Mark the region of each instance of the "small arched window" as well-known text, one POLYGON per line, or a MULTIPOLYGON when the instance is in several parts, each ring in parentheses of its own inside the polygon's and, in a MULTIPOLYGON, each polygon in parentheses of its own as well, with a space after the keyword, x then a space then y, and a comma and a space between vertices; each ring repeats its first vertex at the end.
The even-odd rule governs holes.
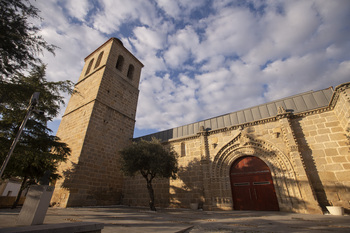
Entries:
POLYGON ((100 64, 103 56, 104 51, 102 51, 99 55, 98 57, 94 68, 96 69, 100 64))
POLYGON ((131 64, 130 64, 128 69, 127 76, 130 80, 131 79, 133 78, 134 70, 134 66, 131 64))
POLYGON ((181 157, 187 156, 186 155, 186 146, 184 142, 182 142, 181 145, 181 157))
POLYGON ((85 75, 86 75, 90 72, 94 59, 93 59, 89 62, 85 75))
POLYGON ((119 71, 122 71, 124 61, 124 57, 121 55, 119 55, 118 58, 117 62, 116 67, 119 71))

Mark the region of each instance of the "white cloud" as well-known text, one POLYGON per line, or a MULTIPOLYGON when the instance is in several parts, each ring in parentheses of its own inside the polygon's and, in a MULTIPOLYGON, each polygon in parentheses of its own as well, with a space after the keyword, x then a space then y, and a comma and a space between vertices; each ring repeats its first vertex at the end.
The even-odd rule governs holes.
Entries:
POLYGON ((241 62, 237 61, 229 69, 223 68, 200 75, 196 76, 196 80, 200 83, 200 87, 198 91, 198 100, 202 105, 202 119, 216 116, 249 107, 262 103, 264 99, 262 95, 263 89, 258 78, 254 79, 247 79, 248 75, 252 75, 256 76, 256 69, 248 65, 243 65, 241 62))
POLYGON ((214 55, 214 56, 207 58, 207 62, 204 63, 204 64, 201 68, 202 71, 214 71, 218 69, 224 65, 225 65, 225 56, 219 55, 214 55))
MULTIPOLYGON (((51 1, 41 1, 33 3, 41 10, 40 16, 44 19, 42 22, 36 22, 41 24, 41 29, 40 33, 47 42, 58 47, 55 51, 55 56, 54 56, 46 51, 44 51, 42 58, 43 62, 47 64, 46 75, 47 79, 51 81, 71 80, 73 83, 77 82, 84 64, 84 58, 88 55, 104 42, 108 39, 102 35, 102 34, 84 24, 83 25, 71 23, 64 13, 63 8, 51 1)), ((65 110, 65 106, 62 106, 58 119, 60 119, 65 110)), ((67 105, 69 98, 66 94, 65 99, 67 105)))
POLYGON ((202 23, 207 24, 205 31, 205 37, 196 51, 196 57, 198 62, 205 60, 215 55, 232 56, 240 55, 244 54, 252 48, 256 42, 256 37, 255 35, 259 29, 256 25, 253 15, 248 9, 224 8, 219 13, 219 15, 213 15, 202 21, 202 23))
POLYGON ((269 65, 263 72, 269 86, 269 91, 264 95, 270 100, 281 98, 300 92, 325 88, 336 83, 346 82, 349 78, 349 76, 345 74, 350 72, 349 61, 343 62, 339 64, 335 63, 330 63, 327 59, 324 53, 315 53, 313 54, 308 54, 302 57, 293 57, 283 61, 276 61, 269 65))
POLYGON ((134 36, 126 41, 130 48, 135 48, 131 50, 134 54, 145 66, 142 72, 142 77, 154 76, 157 71, 164 71, 166 68, 163 58, 158 54, 166 43, 167 31, 162 29, 168 29, 166 22, 163 25, 159 25, 159 27, 154 29, 145 27, 136 27, 133 32, 134 32, 134 36))
POLYGON ((176 17, 180 15, 181 14, 181 10, 179 5, 177 1, 167 0, 157 0, 157 3, 159 7, 163 9, 166 13, 172 17, 176 17))
POLYGON ((172 68, 176 68, 186 62, 189 56, 189 51, 184 48, 185 47, 177 45, 173 45, 165 52, 164 57, 165 59, 167 64, 172 68))
MULTIPOLYGON (((309 53, 312 53, 318 50, 323 49, 333 43, 337 43, 340 40, 349 42, 349 30, 344 30, 344 24, 343 22, 346 17, 344 11, 350 12, 350 4, 342 4, 344 9, 340 10, 335 3, 329 5, 329 1, 292 1, 286 2, 283 13, 279 12, 274 7, 270 7, 257 23, 259 27, 259 34, 260 42, 255 44, 252 48, 243 58, 246 62, 253 62, 259 64, 263 64, 266 62, 290 57, 291 56, 303 56, 309 53)), ((340 3, 345 1, 336 1, 340 3)))
POLYGON ((79 20, 84 22, 87 15, 89 11, 92 7, 92 5, 90 5, 88 0, 77 0, 73 1, 69 0, 65 0, 65 5, 71 17, 77 18, 79 20))
POLYGON ((187 60, 191 57, 194 50, 198 47, 199 43, 199 39, 197 34, 192 27, 189 26, 181 30, 179 30, 171 36, 170 35, 168 40, 169 46, 168 50, 166 50, 164 54, 164 58, 168 66, 172 68, 177 68, 182 67, 187 60))
POLYGON ((151 25, 158 24, 159 20, 156 16, 156 10, 154 6, 149 1, 139 0, 128 1, 120 0, 101 0, 100 2, 103 8, 102 10, 98 11, 93 20, 95 28, 104 33, 110 34, 118 31, 122 23, 131 23, 134 21, 140 21, 144 25, 151 25))
POLYGON ((181 82, 177 84, 167 75, 163 77, 151 77, 141 83, 140 91, 139 103, 137 115, 137 122, 136 124, 138 128, 142 129, 146 127, 151 128, 166 129, 193 122, 197 120, 200 114, 198 103, 196 99, 196 83, 188 77, 184 76, 180 77, 181 82))
MULTIPOLYGON (((328 7, 334 13, 326 12, 324 4, 330 4, 326 1, 307 1, 285 2, 281 1, 274 4, 268 5, 263 14, 259 15, 245 7, 230 6, 229 2, 223 2, 215 5, 218 15, 211 14, 205 19, 201 20, 200 25, 205 33, 200 35, 195 28, 198 24, 181 29, 169 36, 168 43, 169 47, 164 53, 164 58, 169 68, 186 69, 189 58, 194 57, 197 65, 199 65, 201 74, 197 75, 195 79, 183 79, 196 84, 191 89, 195 90, 193 97, 195 105, 199 110, 198 119, 203 119, 252 106, 312 89, 321 89, 347 80, 346 74, 349 70, 349 62, 340 63, 331 60, 349 60, 349 55, 343 51, 349 51, 349 40, 341 39, 340 33, 350 38, 340 30, 334 30, 330 25, 345 25, 339 20, 348 17, 342 12, 339 17, 335 17, 339 9, 331 9, 337 7, 328 7), (343 50, 338 41, 342 41, 343 47, 345 43, 347 49, 343 50), (265 68, 262 72, 261 67, 265 68)), ((175 108, 183 103, 181 97, 176 100, 170 98, 161 99, 164 101, 154 100, 160 105, 172 106, 175 108)), ((170 122, 168 128, 173 125, 174 119, 179 119, 178 115, 170 110, 158 109, 158 111, 165 111, 166 120, 170 122)), ((179 84, 172 94, 176 97, 176 93, 185 93, 179 84)), ((260 3, 254 2, 258 8, 260 3)), ((174 15, 179 14, 174 10, 174 15)))
POLYGON ((192 12, 200 7, 201 7, 205 6, 206 2, 205 0, 187 1, 189 0, 156 0, 157 4, 165 13, 171 17, 178 19, 180 18, 183 20, 188 20, 184 18, 189 18, 191 13, 192 12))
POLYGON ((153 49, 159 49, 163 48, 165 39, 163 33, 159 32, 156 31, 149 28, 143 27, 138 27, 134 29, 134 31, 135 37, 139 39, 143 44, 143 46, 153 49))
POLYGON ((350 20, 350 0, 297 0, 293 1, 275 0, 260 1, 250 0, 239 2, 224 0, 207 1, 167 0, 146 1, 142 0, 125 1, 100 0, 98 5, 92 5, 93 1, 84 0, 59 2, 60 1, 38 1, 32 2, 39 7, 44 20, 41 24, 42 34, 47 41, 61 47, 56 52, 56 58, 46 52, 43 61, 48 64, 47 75, 52 80, 64 80, 69 79, 76 82, 83 67, 83 59, 110 37, 119 37, 127 48, 145 65, 142 71, 136 128, 141 129, 165 129, 189 123, 252 106, 312 89, 319 89, 349 81, 350 66, 350 32, 348 24, 350 20))
MULTIPOLYGON (((336 80, 336 83, 339 84, 347 82, 349 82, 350 78, 349 79, 350 67, 350 61, 348 60, 349 61, 344 61, 337 65, 337 67, 335 68, 333 73, 332 73, 328 71, 327 73, 328 73, 327 77, 334 77, 334 80, 336 80)), ((333 80, 330 80, 328 79, 329 82, 333 82, 333 80)), ((330 85, 332 85, 331 83, 330 85)))

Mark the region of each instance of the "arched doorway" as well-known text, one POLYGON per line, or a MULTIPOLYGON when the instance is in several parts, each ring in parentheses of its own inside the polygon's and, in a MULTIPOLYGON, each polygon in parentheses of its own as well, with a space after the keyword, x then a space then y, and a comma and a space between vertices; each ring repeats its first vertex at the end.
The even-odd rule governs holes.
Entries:
POLYGON ((279 209, 278 203, 274 187, 270 170, 268 166, 260 159, 256 157, 252 156, 246 156, 238 159, 233 163, 230 170, 230 174, 231 186, 234 208, 236 210, 255 210, 278 211, 279 209))

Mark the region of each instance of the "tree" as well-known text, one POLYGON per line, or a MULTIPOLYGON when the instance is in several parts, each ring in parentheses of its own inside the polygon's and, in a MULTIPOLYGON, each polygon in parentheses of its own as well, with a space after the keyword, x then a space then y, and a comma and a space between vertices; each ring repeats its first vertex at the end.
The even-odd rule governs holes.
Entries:
POLYGON ((154 203, 154 191, 152 185, 152 180, 157 177, 170 178, 176 179, 176 175, 178 168, 176 153, 172 148, 167 148, 162 145, 160 141, 153 138, 152 141, 147 141, 143 140, 136 142, 120 151, 121 157, 121 164, 123 173, 128 176, 135 176, 139 171, 146 180, 147 184, 147 189, 149 194, 150 200, 149 204, 152 211, 156 211, 154 203))
POLYGON ((27 69, 36 65, 40 65, 41 61, 37 56, 39 54, 44 50, 54 53, 55 46, 47 43, 42 36, 38 35, 39 28, 30 23, 28 19, 41 19, 38 14, 39 10, 30 3, 29 0, 0 0, 0 76, 7 76, 27 69))
POLYGON ((60 105, 64 103, 64 99, 61 93, 72 93, 73 85, 70 81, 50 82, 45 79, 45 65, 34 67, 27 77, 21 74, 15 75, 5 80, 0 80, 0 162, 4 161, 11 144, 26 114, 28 104, 32 94, 35 92, 40 92, 40 97, 36 108, 41 111, 33 111, 31 118, 29 118, 20 139, 6 168, 2 178, 21 177, 23 181, 21 187, 18 199, 28 183, 37 183, 47 170, 51 172, 51 179, 58 178, 57 172, 57 166, 60 161, 65 161, 70 152, 70 150, 66 144, 60 141, 58 137, 50 135, 51 131, 47 126, 47 122, 50 121, 59 114, 60 105))

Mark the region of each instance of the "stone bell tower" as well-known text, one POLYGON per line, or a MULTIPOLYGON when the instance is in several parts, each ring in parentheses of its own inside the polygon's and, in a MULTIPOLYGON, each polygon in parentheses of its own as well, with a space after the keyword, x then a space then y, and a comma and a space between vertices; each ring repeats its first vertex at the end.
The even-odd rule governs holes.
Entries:
POLYGON ((118 158, 118 151, 130 144, 134 129, 137 104, 138 100, 140 75, 143 64, 127 50, 119 39, 111 38, 85 58, 85 64, 75 88, 76 92, 72 95, 56 135, 71 148, 72 152, 67 162, 60 164, 59 171, 62 177, 56 182, 55 189, 51 203, 59 207, 120 204, 123 182, 118 158))

